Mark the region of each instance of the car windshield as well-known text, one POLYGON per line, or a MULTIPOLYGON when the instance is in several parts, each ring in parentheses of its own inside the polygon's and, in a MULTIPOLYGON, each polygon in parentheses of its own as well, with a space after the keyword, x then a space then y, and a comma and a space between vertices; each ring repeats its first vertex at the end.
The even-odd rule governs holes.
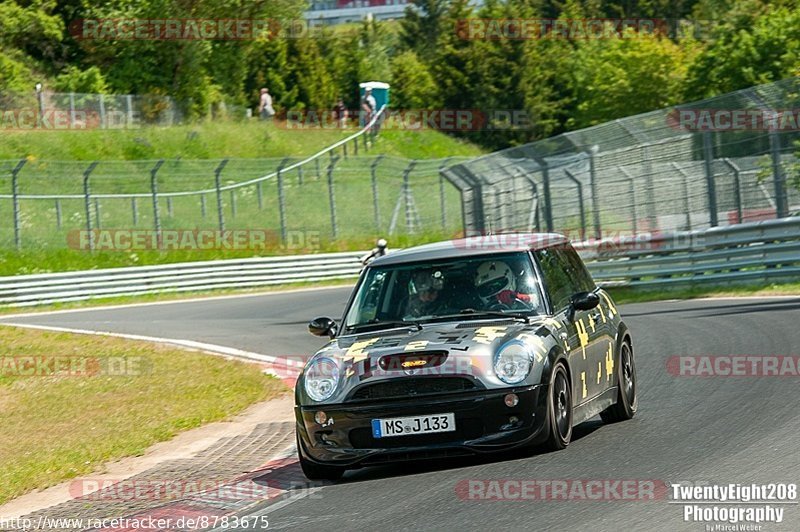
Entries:
POLYGON ((524 252, 422 262, 369 268, 345 317, 345 329, 350 330, 374 327, 408 325, 456 316, 466 319, 501 313, 513 316, 539 314, 543 313, 540 289, 529 254, 524 252))

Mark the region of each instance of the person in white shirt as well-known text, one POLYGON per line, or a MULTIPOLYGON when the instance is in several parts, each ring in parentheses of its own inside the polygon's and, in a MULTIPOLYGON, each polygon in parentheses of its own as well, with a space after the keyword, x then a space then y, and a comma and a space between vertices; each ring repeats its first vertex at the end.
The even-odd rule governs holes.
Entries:
POLYGON ((260 92, 259 115, 262 120, 269 120, 275 115, 275 111, 273 107, 273 100, 267 88, 262 88, 260 92))

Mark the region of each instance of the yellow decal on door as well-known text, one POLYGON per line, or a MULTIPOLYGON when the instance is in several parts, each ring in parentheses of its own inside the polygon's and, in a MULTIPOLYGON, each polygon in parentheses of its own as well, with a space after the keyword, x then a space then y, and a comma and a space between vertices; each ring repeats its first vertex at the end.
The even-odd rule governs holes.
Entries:
POLYGON ((605 363, 606 371, 606 377, 607 383, 613 374, 614 366, 613 345, 610 341, 609 343, 608 351, 606 353, 605 363))

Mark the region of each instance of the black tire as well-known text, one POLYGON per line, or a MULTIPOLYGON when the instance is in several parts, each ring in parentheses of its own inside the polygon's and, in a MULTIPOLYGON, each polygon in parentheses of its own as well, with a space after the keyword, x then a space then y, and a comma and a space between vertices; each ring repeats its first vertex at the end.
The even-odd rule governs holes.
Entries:
POLYGON ((600 413, 601 419, 606 423, 614 423, 631 419, 636 413, 638 405, 638 400, 636 386, 636 377, 634 355, 633 349, 630 341, 627 337, 620 346, 620 351, 617 360, 618 390, 617 402, 613 405, 600 413))
POLYGON ((346 468, 339 466, 320 465, 305 459, 300 451, 300 446, 301 444, 298 436, 297 441, 298 455, 301 468, 305 476, 310 480, 323 480, 336 481, 340 479, 346 470, 346 468))
POLYGON ((572 392, 572 385, 564 363, 560 361, 555 366, 551 376, 548 397, 548 415, 549 435, 543 446, 550 450, 561 450, 567 447, 571 441, 573 415, 572 392))

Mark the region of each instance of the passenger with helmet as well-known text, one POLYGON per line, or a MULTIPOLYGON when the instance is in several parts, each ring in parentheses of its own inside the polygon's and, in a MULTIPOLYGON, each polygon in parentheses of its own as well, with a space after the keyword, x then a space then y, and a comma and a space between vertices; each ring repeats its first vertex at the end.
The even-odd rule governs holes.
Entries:
MULTIPOLYGON (((500 260, 490 260, 480 264, 475 272, 474 284, 477 290, 477 294, 481 301, 490 309, 503 305, 509 307, 517 307, 532 308, 538 303, 535 294, 529 294, 522 288, 528 288, 519 285, 518 275, 506 261, 500 260)), ((535 289, 529 288, 534 293, 535 289)))
POLYGON ((405 316, 416 317, 435 315, 445 306, 445 302, 440 293, 444 287, 444 277, 442 271, 430 269, 413 272, 408 287, 409 293, 405 316))

